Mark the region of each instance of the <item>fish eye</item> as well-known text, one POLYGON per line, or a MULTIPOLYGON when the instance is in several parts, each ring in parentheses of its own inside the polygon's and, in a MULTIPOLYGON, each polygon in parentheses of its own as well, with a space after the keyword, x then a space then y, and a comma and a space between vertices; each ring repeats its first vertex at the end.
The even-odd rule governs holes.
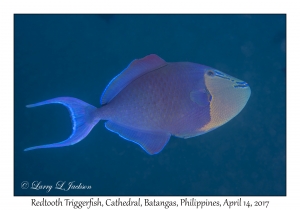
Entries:
POLYGON ((207 75, 211 77, 215 76, 215 74, 212 70, 208 70, 206 73, 207 75))

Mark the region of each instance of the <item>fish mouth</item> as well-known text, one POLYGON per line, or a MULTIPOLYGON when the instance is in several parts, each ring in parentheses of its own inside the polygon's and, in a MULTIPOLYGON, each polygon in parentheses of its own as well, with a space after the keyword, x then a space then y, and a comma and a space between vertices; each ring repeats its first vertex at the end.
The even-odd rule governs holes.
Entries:
POLYGON ((236 84, 232 87, 237 88, 248 88, 249 87, 248 83, 244 82, 236 82, 236 84))

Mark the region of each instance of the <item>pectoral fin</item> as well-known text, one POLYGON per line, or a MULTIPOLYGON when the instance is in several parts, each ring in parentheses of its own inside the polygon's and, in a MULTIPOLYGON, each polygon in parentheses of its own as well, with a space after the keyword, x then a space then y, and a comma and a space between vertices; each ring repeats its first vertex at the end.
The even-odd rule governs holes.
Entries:
POLYGON ((190 94, 190 99, 194 102, 198 104, 200 106, 205 106, 209 105, 210 101, 211 101, 212 97, 208 91, 204 89, 200 89, 200 90, 191 91, 190 94))

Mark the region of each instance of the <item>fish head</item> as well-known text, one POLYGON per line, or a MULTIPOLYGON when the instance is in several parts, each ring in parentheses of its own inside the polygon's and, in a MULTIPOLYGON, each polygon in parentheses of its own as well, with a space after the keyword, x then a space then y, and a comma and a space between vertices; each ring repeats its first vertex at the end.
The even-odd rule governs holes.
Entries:
POLYGON ((207 132, 212 130, 224 124, 230 120, 238 114, 245 106, 251 94, 251 89, 247 83, 239 79, 233 77, 218 70, 208 67, 204 71, 204 80, 205 86, 207 90, 211 95, 211 99, 209 105, 210 117, 210 121, 204 126, 200 130, 203 132, 207 132))

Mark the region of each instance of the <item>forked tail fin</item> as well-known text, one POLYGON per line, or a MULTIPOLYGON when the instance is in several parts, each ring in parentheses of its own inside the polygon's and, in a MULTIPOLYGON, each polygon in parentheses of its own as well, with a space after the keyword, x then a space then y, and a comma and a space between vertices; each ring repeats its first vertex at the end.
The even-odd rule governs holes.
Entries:
POLYGON ((63 105, 67 107, 70 113, 72 120, 72 133, 69 138, 63 141, 57 143, 49 144, 38 146, 30 147, 24 150, 25 151, 44 148, 62 147, 72 145, 77 143, 85 138, 96 124, 101 119, 96 117, 96 112, 97 108, 85 102, 75 98, 69 97, 60 97, 52 99, 25 106, 29 108, 49 104, 54 103, 58 103, 63 105))

